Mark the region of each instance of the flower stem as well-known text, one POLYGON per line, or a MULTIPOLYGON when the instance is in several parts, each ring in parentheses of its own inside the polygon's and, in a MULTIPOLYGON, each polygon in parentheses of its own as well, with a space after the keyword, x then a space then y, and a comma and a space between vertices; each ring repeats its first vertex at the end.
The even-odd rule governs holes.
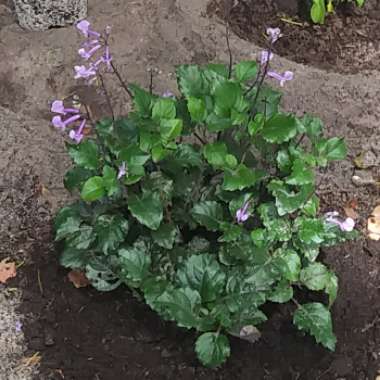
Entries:
POLYGON ((124 81, 116 67, 111 60, 110 64, 112 68, 113 69, 115 74, 124 90, 125 90, 131 99, 133 99, 133 95, 132 93, 129 89, 127 83, 124 81))

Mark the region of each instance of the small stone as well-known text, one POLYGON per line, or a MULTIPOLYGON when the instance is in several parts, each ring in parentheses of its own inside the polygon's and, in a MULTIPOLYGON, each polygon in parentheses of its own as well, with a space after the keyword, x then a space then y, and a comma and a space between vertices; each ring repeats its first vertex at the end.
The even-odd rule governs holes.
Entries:
POLYGON ((352 182, 357 186, 363 186, 376 184, 376 182, 371 172, 363 170, 357 170, 352 178, 352 182))
POLYGON ((16 13, 20 26, 28 30, 35 31, 39 31, 46 30, 52 27, 64 26, 68 24, 72 24, 87 17, 87 0, 13 0, 16 13))

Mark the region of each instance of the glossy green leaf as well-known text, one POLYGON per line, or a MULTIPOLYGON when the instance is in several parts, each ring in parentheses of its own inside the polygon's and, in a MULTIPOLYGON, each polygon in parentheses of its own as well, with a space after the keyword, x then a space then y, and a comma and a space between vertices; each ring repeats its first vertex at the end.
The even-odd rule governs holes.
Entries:
POLYGON ((311 18, 314 23, 323 24, 324 24, 326 12, 325 0, 313 0, 313 4, 310 12, 311 18))
POLYGON ((325 233, 324 224, 322 220, 318 219, 313 219, 301 217, 297 219, 296 223, 298 230, 298 235, 301 242, 308 245, 316 245, 320 244, 324 241, 325 233))
POLYGON ((81 250, 68 246, 69 247, 65 247, 65 248, 60 256, 59 263, 64 267, 74 269, 82 269, 85 267, 89 260, 89 252, 86 250, 81 250))
POLYGON ((329 280, 330 276, 329 272, 325 265, 316 262, 310 264, 305 268, 301 270, 300 276, 300 280, 308 289, 317 291, 325 289, 326 286, 329 280))
POLYGON ((236 83, 226 81, 218 86, 215 90, 214 97, 216 106, 223 110, 231 110, 235 104, 238 100, 242 93, 240 86, 236 83))
POLYGON ((260 113, 257 113, 254 118, 254 119, 249 122, 248 127, 248 132, 250 136, 254 136, 255 135, 264 128, 265 122, 265 115, 260 113))
POLYGON ((241 61, 235 66, 234 71, 237 80, 241 82, 242 82, 253 79, 256 77, 258 70, 256 61, 241 61))
POLYGON ((117 180, 117 173, 115 169, 111 167, 106 165, 103 169, 103 184, 108 196, 111 196, 119 191, 119 184, 117 180))
POLYGON ((96 143, 92 140, 87 139, 79 144, 69 145, 68 151, 70 156, 76 165, 90 170, 95 170, 98 168, 100 159, 99 149, 96 143))
POLYGON ((191 211, 191 214, 195 221, 206 228, 211 231, 216 231, 220 228, 220 224, 223 220, 223 209, 221 205, 217 202, 213 201, 206 201, 195 204, 191 211))
POLYGON ((203 149, 203 154, 209 164, 211 165, 215 168, 223 168, 225 165, 226 161, 226 157, 228 153, 226 144, 222 142, 216 142, 214 143, 210 143, 205 145, 203 149))
POLYGON ((294 282, 298 281, 299 279, 301 268, 301 260, 298 254, 294 251, 290 249, 285 249, 287 250, 280 251, 277 257, 281 260, 277 262, 279 263, 281 272, 282 272, 284 277, 289 281, 294 282))
POLYGON ((299 185, 313 184, 315 180, 315 176, 312 168, 306 164, 305 163, 302 159, 296 159, 293 163, 291 173, 291 175, 285 179, 287 184, 301 186, 299 185))
POLYGON ((94 176, 87 180, 84 185, 81 192, 81 198, 85 201, 91 202, 99 199, 106 195, 106 189, 104 183, 103 178, 98 176, 94 176))
POLYGON ((239 164, 236 168, 232 170, 228 169, 225 172, 224 176, 223 189, 229 191, 242 190, 246 188, 254 185, 263 178, 266 174, 262 171, 257 169, 251 169, 243 164, 239 164))
POLYGON ((163 218, 163 206, 158 193, 154 193, 147 191, 140 196, 133 194, 130 195, 128 199, 128 208, 133 216, 142 224, 149 228, 156 231, 159 227, 163 218))
POLYGON ((177 75, 178 79, 179 87, 184 96, 187 98, 191 96, 196 97, 201 97, 205 91, 204 86, 205 86, 204 82, 200 68, 196 65, 180 65, 177 69, 177 75))
POLYGON ((161 120, 160 127, 160 132, 163 144, 167 144, 172 140, 176 139, 177 137, 181 135, 182 127, 183 129, 183 124, 182 120, 178 119, 173 119, 171 120, 161 120))
POLYGON ((301 330, 306 331, 315 337, 316 341, 332 351, 335 351, 336 338, 332 330, 332 324, 331 315, 328 309, 322 303, 309 303, 300 306, 294 314, 293 323, 301 330))
POLYGON ((289 301, 293 298, 293 290, 292 286, 286 283, 279 283, 275 288, 270 294, 268 298, 270 301, 278 303, 285 303, 289 301))
POLYGON ((322 139, 316 143, 316 149, 318 156, 318 163, 323 166, 327 165, 328 161, 338 160, 342 160, 346 157, 347 153, 347 148, 343 139, 335 137, 330 139, 322 139))
POLYGON ((152 231, 152 236, 155 242, 156 243, 160 246, 166 249, 172 249, 175 241, 179 233, 178 228, 172 224, 162 224, 157 231, 152 231))
POLYGON ((80 188, 84 183, 85 181, 94 175, 94 171, 89 170, 79 166, 74 166, 73 168, 68 171, 65 175, 64 180, 64 185, 67 190, 72 191, 76 188, 80 188))
POLYGON ((133 98, 133 102, 136 109, 143 117, 150 117, 151 113, 152 104, 154 99, 154 96, 140 87, 134 84, 130 84, 129 86, 132 91, 134 96, 133 98))
POLYGON ((195 348, 198 358, 202 364, 208 367, 216 367, 222 364, 230 355, 230 347, 228 339, 225 335, 217 333, 210 333, 205 333, 198 337, 195 348))
POLYGON ((203 302, 211 302, 216 300, 222 293, 224 289, 226 278, 226 276, 220 265, 214 255, 206 254, 197 254, 189 257, 183 264, 177 272, 177 281, 181 286, 185 286, 198 291, 201 296, 203 302))
POLYGON ((280 144, 286 142, 295 137, 298 131, 298 125, 299 121, 295 116, 288 114, 284 114, 278 113, 273 116, 268 120, 266 121, 263 129, 261 133, 263 137, 267 142, 280 144))
POLYGON ((188 100, 188 109, 191 116, 191 119, 196 122, 203 122, 207 116, 205 100, 193 97, 189 97, 188 100))
POLYGON ((152 117, 155 121, 159 122, 163 119, 170 120, 175 118, 176 116, 176 110, 175 103, 173 99, 167 98, 163 99, 161 98, 156 101, 153 107, 152 112, 152 117))

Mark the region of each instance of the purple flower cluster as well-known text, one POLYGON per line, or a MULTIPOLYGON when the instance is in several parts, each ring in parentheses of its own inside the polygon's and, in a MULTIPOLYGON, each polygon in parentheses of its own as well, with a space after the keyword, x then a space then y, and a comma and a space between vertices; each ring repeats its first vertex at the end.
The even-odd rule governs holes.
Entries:
POLYGON ((325 214, 326 222, 337 225, 341 230, 342 231, 346 232, 350 232, 354 229, 355 225, 355 221, 353 219, 349 217, 342 221, 343 220, 338 219, 339 213, 336 211, 332 211, 334 212, 329 212, 325 214))
POLYGON ((51 108, 51 112, 56 114, 52 119, 52 123, 58 130, 64 131, 67 127, 72 126, 76 126, 79 122, 79 126, 70 130, 69 135, 71 139, 77 143, 81 142, 84 136, 84 129, 86 125, 87 120, 80 114, 80 110, 75 108, 65 108, 63 101, 59 100, 55 100, 52 104, 51 108), (67 118, 63 120, 61 116, 67 116, 67 118))
MULTIPOLYGON (((275 79, 279 81, 280 86, 283 87, 287 81, 291 81, 294 77, 294 73, 290 71, 286 71, 282 74, 272 70, 269 70, 267 73, 268 76, 275 79)), ((267 28, 267 33, 271 46, 280 38, 283 36, 279 28, 267 28)), ((261 66, 265 66, 269 64, 273 57, 273 53, 269 50, 265 50, 261 52, 260 62, 261 66)))
POLYGON ((236 220, 238 224, 241 224, 248 220, 250 214, 248 210, 249 205, 249 201, 248 201, 244 203, 242 207, 238 209, 235 216, 236 216, 236 220))
POLYGON ((106 65, 108 70, 112 70, 112 64, 111 66, 112 59, 108 43, 108 40, 111 29, 109 26, 106 27, 104 35, 92 29, 90 24, 87 20, 83 20, 76 24, 76 27, 86 38, 78 52, 79 56, 89 65, 78 65, 74 67, 75 73, 75 79, 81 78, 86 79, 89 83, 96 78, 97 73, 101 65, 106 65))

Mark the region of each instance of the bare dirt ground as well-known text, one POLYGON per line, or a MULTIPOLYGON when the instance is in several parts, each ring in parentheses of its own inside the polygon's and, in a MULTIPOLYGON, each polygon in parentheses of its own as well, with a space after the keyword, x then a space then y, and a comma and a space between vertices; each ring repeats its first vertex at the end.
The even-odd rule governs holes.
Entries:
MULTIPOLYGON (((39 348, 27 347, 31 338, 27 327, 28 343, 23 337, 23 332, 16 332, 16 322, 21 321, 26 327, 46 312, 18 306, 21 299, 30 303, 39 273, 42 280, 42 299, 47 302, 60 285, 49 275, 44 278, 45 263, 56 265, 48 258, 52 253, 50 222, 58 207, 69 199, 61 181, 68 162, 64 150, 64 140, 49 124, 49 101, 70 95, 73 91, 84 91, 88 97, 89 90, 78 87, 73 78, 72 68, 77 61, 76 51, 80 40, 73 28, 52 29, 46 32, 30 33, 24 31, 15 23, 7 1, 0 0, 0 242, 0 259, 7 257, 25 262, 20 269, 20 279, 24 268, 33 268, 34 275, 21 279, 20 288, 30 287, 32 294, 23 295, 20 290, 12 290, 16 281, 0 287, 0 380, 13 380, 46 379, 64 378, 46 375, 22 361, 23 357, 42 351, 42 370, 47 366, 44 361, 52 351, 63 349, 56 340, 53 348, 43 343, 39 348)), ((129 366, 127 372, 89 370, 80 376, 74 371, 88 359, 89 353, 78 352, 65 379, 116 379, 118 374, 127 379, 172 379, 181 377, 192 379, 334 379, 373 380, 380 367, 380 324, 376 318, 380 315, 380 246, 362 239, 351 245, 326 252, 326 258, 340 277, 341 290, 333 312, 339 343, 337 353, 332 355, 299 337, 292 349, 295 353, 287 356, 288 347, 285 343, 288 331, 266 329, 265 340, 279 344, 252 348, 238 342, 234 344, 231 361, 217 373, 198 368, 195 359, 174 346, 186 344, 191 348, 192 337, 172 333, 167 342, 149 347, 162 353, 144 368, 144 358, 148 345, 138 345, 132 340, 124 344, 137 348, 128 360, 119 352, 113 352, 115 364, 127 361, 129 366), (288 357, 300 365, 299 369, 289 366, 288 357), (175 354, 163 354, 164 349, 175 354)), ((159 72, 154 79, 155 91, 175 90, 174 65, 187 62, 227 61, 228 57, 224 36, 224 27, 215 19, 207 18, 205 0, 89 0, 89 19, 98 29, 112 24, 112 46, 116 63, 126 79, 147 85, 149 81, 148 67, 157 68, 159 72)), ((380 201, 379 190, 375 185, 356 187, 351 180, 354 171, 353 158, 364 151, 371 150, 375 156, 380 157, 380 73, 376 71, 347 75, 325 72, 276 57, 277 68, 295 71, 295 79, 285 87, 284 106, 285 110, 318 114, 327 126, 328 134, 345 136, 349 147, 349 156, 346 161, 332 166, 324 176, 320 192, 326 208, 340 208, 346 201, 356 198, 359 204, 360 224, 362 228, 371 209, 380 201)), ((122 311, 117 327, 121 331, 124 323, 130 326, 122 331, 128 336, 154 334, 158 328, 170 335, 169 329, 158 324, 157 320, 139 308, 135 301, 128 300, 129 309, 122 311), (133 313, 134 325, 129 321, 133 313)), ((94 313, 118 310, 115 298, 100 297, 91 292, 77 295, 82 301, 95 300, 94 313)), ((255 58, 259 50, 255 45, 231 36, 232 51, 236 58, 255 58)), ((126 112, 122 90, 111 79, 110 88, 119 113, 126 112)), ((93 112, 101 114, 106 108, 103 97, 90 93, 93 112)), ((61 282, 64 290, 64 272, 54 269, 61 282)), ((109 319, 105 317, 97 329, 105 328, 109 319)), ((75 327, 76 316, 71 315, 69 326, 75 327)), ((378 168, 374 167, 371 175, 379 175, 378 168)), ((84 317, 90 320, 92 310, 84 317)), ((64 309, 55 312, 62 315, 64 309)))

